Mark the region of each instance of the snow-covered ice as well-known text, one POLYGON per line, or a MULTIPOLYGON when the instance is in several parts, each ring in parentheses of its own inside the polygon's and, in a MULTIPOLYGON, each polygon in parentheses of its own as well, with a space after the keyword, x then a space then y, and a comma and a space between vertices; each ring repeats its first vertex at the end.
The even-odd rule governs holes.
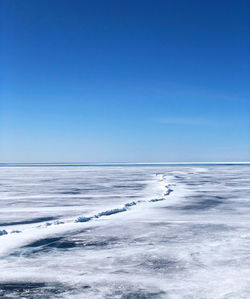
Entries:
POLYGON ((133 167, 129 166, 96 166, 0 167, 0 297, 14 298, 250 298, 250 167, 246 165, 242 166, 187 166, 153 166, 138 165, 133 167))

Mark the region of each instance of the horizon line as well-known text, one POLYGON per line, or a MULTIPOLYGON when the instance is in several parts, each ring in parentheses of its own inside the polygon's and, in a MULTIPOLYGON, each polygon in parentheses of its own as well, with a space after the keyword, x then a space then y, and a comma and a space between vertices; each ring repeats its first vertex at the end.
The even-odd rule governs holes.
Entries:
POLYGON ((213 164, 250 164, 250 161, 214 161, 210 162, 206 161, 200 161, 186 162, 182 161, 180 162, 0 162, 0 165, 92 165, 116 165, 120 164, 125 165, 174 165, 179 164, 183 165, 192 164, 208 164, 206 165, 213 164))

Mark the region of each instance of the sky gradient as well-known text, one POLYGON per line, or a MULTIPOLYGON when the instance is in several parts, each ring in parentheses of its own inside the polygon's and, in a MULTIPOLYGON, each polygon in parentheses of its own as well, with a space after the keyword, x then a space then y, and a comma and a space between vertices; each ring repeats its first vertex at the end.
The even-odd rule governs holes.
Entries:
POLYGON ((13 0, 1 2, 1 38, 0 162, 86 162, 90 161, 115 162, 239 161, 250 161, 249 42, 249 1, 191 1, 111 1, 13 0))

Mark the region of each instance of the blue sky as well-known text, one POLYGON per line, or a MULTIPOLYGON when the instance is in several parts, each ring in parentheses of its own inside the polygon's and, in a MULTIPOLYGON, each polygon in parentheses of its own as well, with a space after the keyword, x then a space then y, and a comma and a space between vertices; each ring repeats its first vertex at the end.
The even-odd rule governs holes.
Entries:
POLYGON ((0 153, 2 162, 45 162, 122 161, 126 162, 225 161, 250 161, 249 41, 248 34, 249 1, 197 1, 137 1, 113 1, 13 0, 1 2, 1 52, 0 153))

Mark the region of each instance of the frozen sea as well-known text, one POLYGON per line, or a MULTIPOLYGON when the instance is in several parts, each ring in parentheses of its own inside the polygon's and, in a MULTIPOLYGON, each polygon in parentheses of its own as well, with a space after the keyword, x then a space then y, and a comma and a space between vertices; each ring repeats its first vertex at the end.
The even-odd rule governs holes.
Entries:
POLYGON ((145 166, 135 165, 86 166, 36 166, 0 167, 0 298, 140 298, 250 298, 250 166, 228 165, 145 166))

